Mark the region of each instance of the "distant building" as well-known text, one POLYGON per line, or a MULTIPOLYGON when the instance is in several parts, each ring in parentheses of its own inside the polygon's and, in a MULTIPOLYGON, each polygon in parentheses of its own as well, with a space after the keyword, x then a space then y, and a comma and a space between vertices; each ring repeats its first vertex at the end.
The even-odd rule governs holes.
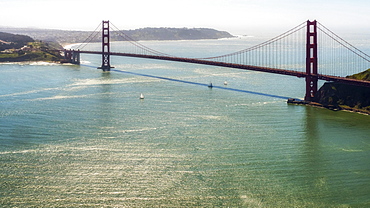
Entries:
POLYGON ((11 42, 7 42, 2 40, 0 40, 0 44, 4 44, 9 45, 11 44, 11 42))

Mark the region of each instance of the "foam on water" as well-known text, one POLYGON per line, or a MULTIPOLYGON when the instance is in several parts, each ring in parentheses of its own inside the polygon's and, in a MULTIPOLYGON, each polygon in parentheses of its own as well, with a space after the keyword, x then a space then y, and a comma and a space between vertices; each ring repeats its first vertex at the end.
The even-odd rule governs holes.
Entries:
POLYGON ((18 65, 22 66, 26 65, 39 66, 46 66, 61 65, 58 63, 51 62, 35 61, 28 61, 24 62, 0 62, 0 65, 18 65))

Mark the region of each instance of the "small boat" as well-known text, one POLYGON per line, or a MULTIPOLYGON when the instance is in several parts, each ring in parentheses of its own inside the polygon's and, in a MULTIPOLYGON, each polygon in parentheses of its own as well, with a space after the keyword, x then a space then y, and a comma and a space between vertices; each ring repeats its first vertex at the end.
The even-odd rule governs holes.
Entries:
POLYGON ((224 83, 224 85, 227 85, 228 84, 226 80, 224 83))
POLYGON ((213 88, 213 86, 212 81, 208 86, 209 88, 213 88))
POLYGON ((140 99, 144 99, 144 96, 141 92, 140 99))

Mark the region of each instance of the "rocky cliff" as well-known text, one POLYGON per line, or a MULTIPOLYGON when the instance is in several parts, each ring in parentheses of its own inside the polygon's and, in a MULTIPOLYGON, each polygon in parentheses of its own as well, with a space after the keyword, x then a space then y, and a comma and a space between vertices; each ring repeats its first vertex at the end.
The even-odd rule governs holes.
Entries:
POLYGON ((361 109, 370 111, 370 88, 366 87, 350 85, 339 83, 332 82, 328 82, 323 85, 318 92, 315 98, 315 102, 317 102, 327 107, 340 108, 345 108, 347 107, 357 109, 361 109))
MULTIPOLYGON (((336 109, 343 109, 348 110, 359 111, 365 113, 370 114, 370 88, 361 86, 347 85, 347 84, 332 82, 327 82, 321 87, 316 95, 314 102, 320 103, 325 107, 336 109)), ((370 69, 366 71, 355 75, 349 76, 350 78, 354 78, 364 80, 369 80, 370 76, 370 69)))

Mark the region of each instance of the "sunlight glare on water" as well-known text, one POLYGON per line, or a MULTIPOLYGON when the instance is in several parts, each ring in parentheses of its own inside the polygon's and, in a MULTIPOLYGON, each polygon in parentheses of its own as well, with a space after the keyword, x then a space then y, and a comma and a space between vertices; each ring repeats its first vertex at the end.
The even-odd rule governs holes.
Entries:
MULTIPOLYGON (((304 94, 304 80, 293 77, 214 67, 140 59, 112 57, 112 64, 116 68, 109 73, 103 73, 95 68, 99 65, 100 57, 92 55, 82 55, 84 65, 78 66, 56 65, 35 65, 1 64, 0 119, 0 205, 4 207, 365 207, 370 206, 370 165, 368 159, 370 155, 369 116, 352 113, 332 111, 304 106, 287 105, 285 97, 303 98, 304 94), (219 87, 241 90, 239 91, 206 87, 210 82, 219 87), (141 92, 146 99, 139 99, 141 92)), ((163 50, 175 48, 177 41, 148 42, 163 50)), ((187 41, 185 45, 196 45, 199 50, 211 50, 208 45, 211 41, 187 41)), ((184 49, 183 54, 192 52, 184 49)))

